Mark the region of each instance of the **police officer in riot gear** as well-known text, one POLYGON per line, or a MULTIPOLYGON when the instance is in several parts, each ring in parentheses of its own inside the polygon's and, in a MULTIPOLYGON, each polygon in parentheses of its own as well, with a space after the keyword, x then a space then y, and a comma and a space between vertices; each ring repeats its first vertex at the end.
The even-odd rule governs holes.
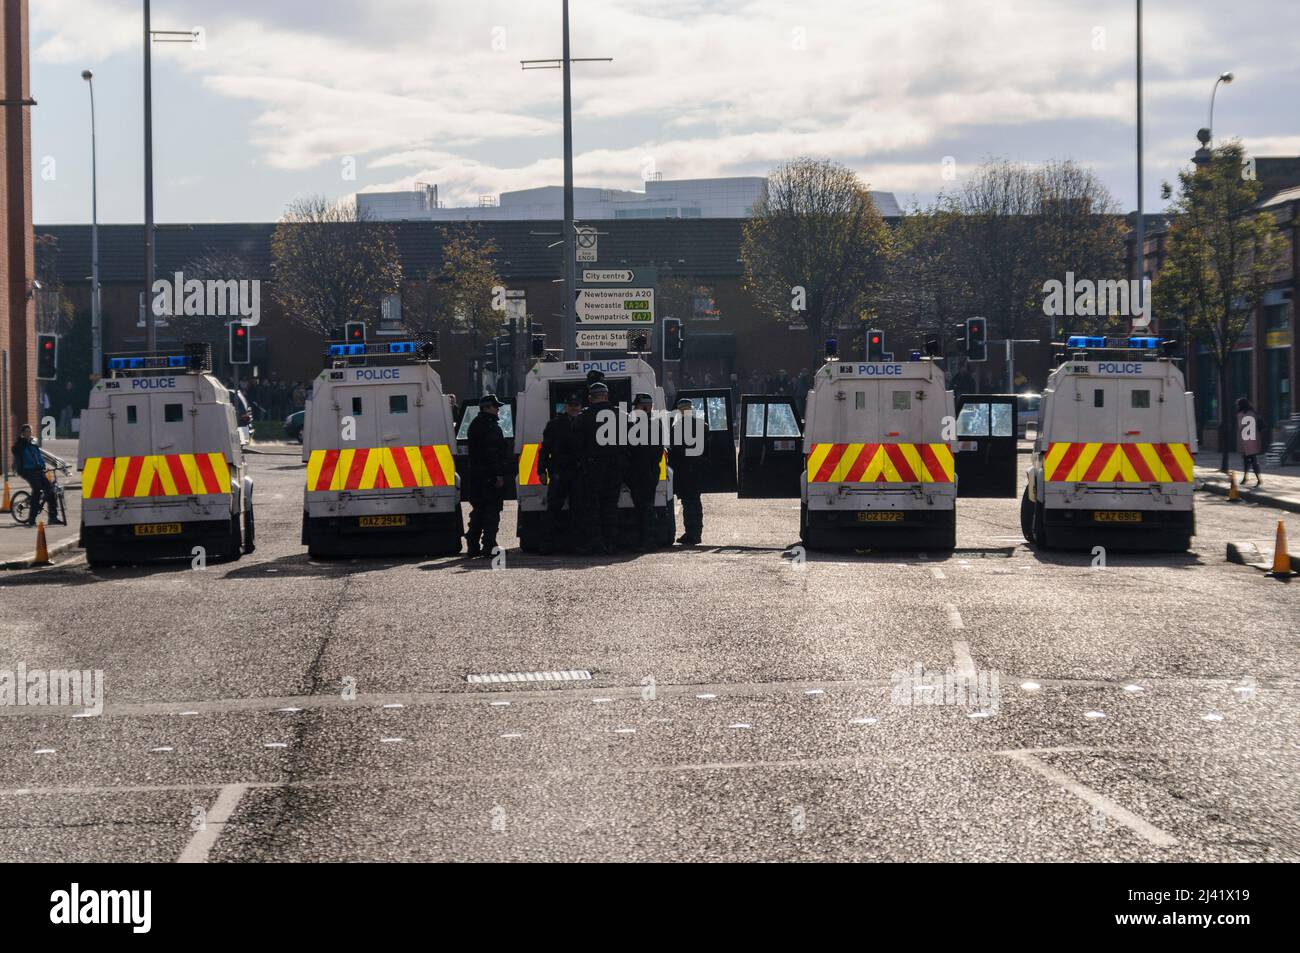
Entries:
POLYGON ((655 437, 655 428, 653 420, 653 396, 646 393, 638 393, 633 400, 633 408, 628 423, 629 434, 635 427, 643 433, 644 439, 629 440, 626 480, 635 510, 636 544, 641 551, 653 549, 655 542, 655 517, 654 500, 659 478, 660 465, 663 458, 663 446, 655 437))
POLYGON ((569 519, 566 525, 568 538, 572 538, 577 522, 576 516, 580 509, 577 493, 583 456, 582 433, 577 422, 583 410, 582 396, 574 391, 566 399, 564 411, 550 420, 543 431, 539 459, 539 473, 547 483, 547 506, 543 519, 542 537, 539 549, 543 554, 553 552, 556 547, 558 526, 562 519, 565 502, 569 503, 569 519))
POLYGON ((618 530, 618 502, 625 465, 625 448, 618 441, 616 411, 610 406, 608 386, 598 379, 588 386, 588 406, 578 418, 583 458, 581 470, 581 484, 584 541, 579 551, 589 553, 597 550, 610 554, 617 552, 618 530))
POLYGON ((503 405, 494 394, 487 394, 479 400, 480 411, 470 425, 467 436, 469 473, 467 498, 472 506, 467 535, 468 546, 467 555, 471 557, 490 557, 497 544, 497 535, 507 479, 511 469, 511 450, 498 421, 499 408, 503 405))
POLYGON ((683 397, 677 401, 676 406, 679 416, 674 422, 674 432, 669 451, 669 463, 672 468, 674 494, 682 501, 684 532, 677 540, 680 545, 691 546, 701 543, 703 515, 701 496, 701 483, 705 464, 702 452, 692 454, 691 450, 702 451, 702 442, 693 448, 687 437, 699 430, 691 399, 683 397))

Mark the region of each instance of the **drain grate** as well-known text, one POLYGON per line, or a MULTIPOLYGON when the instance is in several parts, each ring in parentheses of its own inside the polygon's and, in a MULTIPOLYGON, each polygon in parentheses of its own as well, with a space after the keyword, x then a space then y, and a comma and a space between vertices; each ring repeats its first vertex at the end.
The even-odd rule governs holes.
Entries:
POLYGON ((466 675, 467 683, 474 684, 517 683, 542 682, 583 681, 591 680, 591 673, 586 670, 570 670, 564 671, 524 672, 472 674, 466 675))

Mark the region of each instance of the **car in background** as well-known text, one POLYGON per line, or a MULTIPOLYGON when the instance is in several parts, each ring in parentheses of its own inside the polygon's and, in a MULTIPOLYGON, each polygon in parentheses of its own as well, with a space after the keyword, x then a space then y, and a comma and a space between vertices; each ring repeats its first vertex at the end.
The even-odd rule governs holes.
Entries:
POLYGON ((303 443, 303 429, 305 417, 305 410, 301 410, 293 413, 286 417, 283 426, 284 435, 286 440, 295 441, 301 444, 303 443))
POLYGON ((1042 394, 1033 392, 1017 394, 1017 420, 1018 438, 1028 440, 1030 424, 1035 434, 1040 430, 1042 394))
POLYGON ((253 413, 252 408, 246 396, 239 389, 229 389, 230 400, 235 410, 237 427, 241 446, 247 446, 251 441, 254 435, 253 422, 253 413))

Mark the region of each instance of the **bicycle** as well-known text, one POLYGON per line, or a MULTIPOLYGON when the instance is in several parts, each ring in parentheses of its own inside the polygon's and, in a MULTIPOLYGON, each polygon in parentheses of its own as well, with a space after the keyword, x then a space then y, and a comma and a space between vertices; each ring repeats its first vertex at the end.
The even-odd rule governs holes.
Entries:
MULTIPOLYGON (((62 518, 60 525, 67 525, 67 513, 64 489, 58 478, 58 474, 71 475, 71 465, 55 458, 47 471, 47 476, 57 503, 57 509, 62 518)), ((31 493, 25 490, 19 490, 11 495, 11 513, 16 523, 27 523, 30 517, 31 493)), ((48 510, 48 505, 43 500, 42 507, 48 510)))

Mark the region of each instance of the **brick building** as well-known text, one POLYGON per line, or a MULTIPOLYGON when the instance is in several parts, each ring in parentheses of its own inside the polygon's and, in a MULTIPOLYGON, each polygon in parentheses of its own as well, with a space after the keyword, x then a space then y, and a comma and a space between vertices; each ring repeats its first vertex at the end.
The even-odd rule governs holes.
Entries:
POLYGON ((34 422, 37 415, 37 395, 34 374, 35 349, 34 256, 32 217, 31 137, 28 41, 28 0, 3 0, 3 16, 0 20, 0 46, 3 50, 3 106, 0 110, 0 215, 4 235, 0 241, 0 386, 5 410, 3 424, 4 454, 16 437, 16 427, 23 422, 34 422))
MULTIPOLYGON (((1229 414, 1235 414, 1235 399, 1244 396, 1251 400, 1269 431, 1300 410, 1293 388, 1299 372, 1295 343, 1298 331, 1296 305, 1300 271, 1300 157, 1255 158, 1255 170, 1261 186, 1258 208, 1274 214, 1287 249, 1282 263, 1234 350, 1229 367, 1229 414)), ((1217 376, 1213 358, 1203 345, 1188 341, 1187 381, 1196 398, 1196 412, 1203 447, 1218 450, 1220 413, 1217 376)), ((1146 227, 1146 259, 1148 276, 1155 277, 1166 256, 1167 222, 1157 216, 1148 216, 1146 227)), ((1156 315, 1162 333, 1181 336, 1178 325, 1156 315)))
MULTIPOLYGON (((687 358, 681 369, 699 383, 728 384, 733 373, 742 389, 755 372, 765 378, 784 369, 791 378, 810 365, 822 342, 812 342, 808 331, 782 325, 761 314, 744 288, 739 252, 743 219, 663 219, 601 222, 599 268, 619 268, 654 265, 659 277, 658 315, 683 318, 687 329, 687 358), (666 285, 676 286, 671 299, 663 293, 666 285)), ((298 381, 312 379, 322 366, 322 338, 283 315, 270 292, 272 224, 158 225, 156 245, 157 277, 168 278, 200 258, 240 262, 242 273, 228 277, 263 281, 260 324, 253 329, 253 362, 260 376, 298 381)), ((496 266, 506 288, 524 292, 527 313, 552 347, 559 347, 561 250, 553 247, 560 222, 508 221, 459 226, 497 244, 496 266)), ((140 299, 143 282, 140 225, 100 225, 100 270, 105 352, 142 350, 145 338, 140 299)), ((90 227, 85 225, 36 226, 43 273, 49 273, 79 316, 89 312, 90 227)), ((419 279, 441 266, 442 222, 391 222, 406 279, 419 279)), ((471 360, 481 355, 465 335, 443 334, 440 339, 444 385, 457 394, 475 393, 478 385, 471 383, 471 360)), ((372 340, 392 329, 385 329, 378 301, 367 322, 372 340)), ((179 342, 167 327, 159 326, 160 347, 179 342)), ((231 375, 221 353, 218 370, 228 379, 231 375)), ((659 341, 652 342, 653 362, 658 366, 659 341)))

